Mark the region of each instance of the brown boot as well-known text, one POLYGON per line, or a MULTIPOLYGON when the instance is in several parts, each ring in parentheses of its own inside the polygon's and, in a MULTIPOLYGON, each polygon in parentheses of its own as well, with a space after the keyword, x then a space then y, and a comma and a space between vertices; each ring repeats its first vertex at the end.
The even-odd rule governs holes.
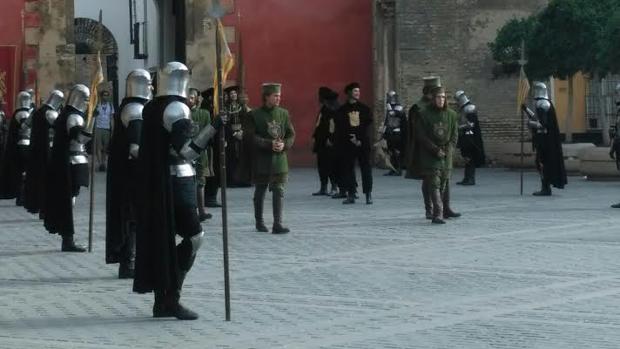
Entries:
POLYGON ((442 194, 443 206, 443 218, 456 218, 461 216, 461 214, 453 211, 450 206, 450 188, 448 183, 442 194))
POLYGON ((445 220, 442 220, 443 212, 443 206, 442 197, 441 193, 439 189, 434 189, 430 191, 430 194, 433 206, 433 214, 432 223, 435 224, 445 224, 445 220))

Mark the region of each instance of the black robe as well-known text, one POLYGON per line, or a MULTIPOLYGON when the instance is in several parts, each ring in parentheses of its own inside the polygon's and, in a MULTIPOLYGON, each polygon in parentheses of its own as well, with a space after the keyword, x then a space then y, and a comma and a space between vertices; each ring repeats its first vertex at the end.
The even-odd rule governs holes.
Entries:
POLYGON ((557 121, 555 110, 552 103, 548 111, 537 108, 536 112, 542 122, 541 123, 547 130, 546 134, 535 133, 533 137, 533 141, 536 152, 536 163, 537 167, 542 173, 543 179, 556 188, 563 188, 567 183, 567 177, 565 167, 559 128, 557 121), (546 112, 546 117, 542 115, 546 112))
POLYGON ((472 164, 476 167, 484 166, 486 160, 480 125, 479 122, 477 112, 473 112, 465 115, 466 121, 473 123, 473 128, 472 130, 473 134, 466 134, 466 129, 459 129, 459 137, 457 142, 457 146, 460 150, 463 157, 471 159, 472 164))
POLYGON ((50 159, 49 134, 51 127, 46 117, 46 112, 54 109, 48 105, 44 105, 33 114, 31 137, 30 146, 31 144, 30 158, 28 163, 25 184, 24 208, 31 213, 39 213, 43 217, 45 209, 46 182, 48 174, 48 167, 50 163, 50 159))
POLYGON ((241 141, 238 163, 236 170, 233 177, 237 184, 243 186, 251 186, 252 176, 252 169, 253 165, 252 161, 253 145, 251 137, 250 137, 253 120, 250 107, 242 107, 239 116, 240 121, 243 132, 243 137, 241 141))
POLYGON ((172 189, 172 181, 169 166, 170 133, 163 128, 163 111, 168 104, 174 101, 179 101, 185 103, 185 98, 173 96, 156 97, 144 107, 140 150, 137 173, 139 177, 137 204, 138 208, 138 227, 136 237, 136 262, 133 288, 134 292, 143 293, 150 292, 156 289, 160 290, 176 288, 178 284, 179 276, 175 238, 172 189))
POLYGON ((0 199, 14 199, 19 195, 22 179, 22 174, 26 167, 26 163, 28 154, 28 147, 22 146, 18 146, 20 124, 14 116, 21 111, 28 111, 28 108, 17 108, 10 121, 5 145, 4 152, 0 166, 0 199))
POLYGON ((106 263, 118 263, 123 258, 121 249, 130 237, 132 226, 129 224, 135 224, 136 216, 136 189, 138 185, 137 168, 137 160, 130 159, 129 152, 129 143, 139 144, 141 121, 132 121, 130 130, 124 126, 121 120, 121 112, 128 103, 137 103, 144 104, 148 101, 140 97, 124 98, 114 117, 114 126, 110 141, 107 169, 106 204, 106 263))
MULTIPOLYGON (((65 106, 56 120, 54 124, 54 138, 48 170, 44 224, 49 233, 53 234, 57 233, 63 236, 72 236, 74 232, 73 206, 72 201, 75 185, 84 185, 84 178, 76 178, 76 173, 71 168, 69 147, 71 139, 70 135, 67 129, 67 119, 70 114, 78 114, 84 116, 84 114, 71 106, 65 106)), ((85 182, 88 183, 88 177, 85 182)))

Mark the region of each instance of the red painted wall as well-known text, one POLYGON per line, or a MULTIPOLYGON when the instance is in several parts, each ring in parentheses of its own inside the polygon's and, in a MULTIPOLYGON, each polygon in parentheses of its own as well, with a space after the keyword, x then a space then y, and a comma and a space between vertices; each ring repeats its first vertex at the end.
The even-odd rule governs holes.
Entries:
MULTIPOLYGON (((16 46, 16 52, 17 56, 13 65, 13 69, 16 80, 14 86, 16 90, 20 88, 21 80, 22 79, 21 50, 23 44, 22 25, 22 11, 24 8, 24 0, 1 0, 2 13, 2 17, 0 21, 0 46, 16 46)), ((8 105, 7 110, 9 115, 12 114, 16 91, 11 86, 7 86, 7 91, 9 95, 4 98, 8 105)))
MULTIPOLYGON (((242 49, 245 68, 245 84, 249 94, 251 106, 258 107, 261 103, 260 87, 263 82, 279 82, 283 84, 281 106, 289 110, 296 130, 296 143, 289 156, 293 165, 312 165, 315 161, 310 149, 311 137, 318 109, 317 92, 319 87, 325 85, 339 92, 344 102, 343 86, 355 80, 361 84, 362 100, 369 105, 372 101, 372 0, 235 0, 236 14, 225 17, 224 24, 235 26, 242 37, 242 49)), ((236 52, 236 45, 232 45, 232 50, 236 52)), ((235 79, 234 72, 230 77, 235 79)))

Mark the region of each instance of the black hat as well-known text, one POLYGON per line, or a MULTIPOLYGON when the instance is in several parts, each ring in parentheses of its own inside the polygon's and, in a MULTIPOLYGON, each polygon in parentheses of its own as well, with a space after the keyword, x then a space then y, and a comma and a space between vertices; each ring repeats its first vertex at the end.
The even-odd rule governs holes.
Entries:
POLYGON ((214 93, 214 88, 209 88, 203 91, 202 91, 201 95, 203 98, 212 97, 213 97, 214 93))
POLYGON ((347 85, 346 86, 344 90, 347 94, 351 92, 352 90, 356 88, 360 88, 360 84, 356 82, 353 82, 347 85))
POLYGON ((338 95, 339 94, 329 88, 324 86, 322 86, 321 88, 320 86, 318 93, 320 101, 321 100, 332 100, 337 99, 338 95))
POLYGON ((234 90, 235 92, 239 93, 239 86, 235 85, 231 86, 230 86, 224 89, 224 92, 228 94, 229 93, 234 90))

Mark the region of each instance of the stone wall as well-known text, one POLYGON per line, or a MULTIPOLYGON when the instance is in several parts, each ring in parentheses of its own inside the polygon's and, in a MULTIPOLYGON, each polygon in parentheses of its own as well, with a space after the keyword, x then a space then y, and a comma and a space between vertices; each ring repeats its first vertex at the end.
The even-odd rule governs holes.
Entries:
POLYGON ((410 105, 421 96, 422 83, 421 77, 431 74, 440 75, 449 95, 460 89, 465 90, 478 108, 485 141, 493 156, 493 144, 519 140, 519 118, 516 107, 517 76, 494 79, 492 71, 495 64, 486 43, 494 40, 497 30, 512 17, 524 17, 541 9, 546 5, 547 0, 448 0, 436 1, 414 0, 398 0, 396 10, 399 63, 399 91, 406 105, 410 105))

